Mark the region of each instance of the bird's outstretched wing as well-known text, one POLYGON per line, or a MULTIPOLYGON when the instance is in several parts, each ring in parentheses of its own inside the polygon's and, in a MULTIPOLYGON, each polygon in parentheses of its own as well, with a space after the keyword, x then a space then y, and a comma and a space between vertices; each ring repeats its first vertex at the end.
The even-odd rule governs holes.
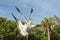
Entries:
POLYGON ((32 24, 31 26, 32 28, 36 27, 36 25, 32 24))
POLYGON ((18 28, 20 31, 23 30, 24 26, 20 20, 19 19, 17 24, 18 28))
POLYGON ((42 25, 36 24, 38 25, 33 24, 32 23, 31 28, 38 28, 42 25))
POLYGON ((29 20, 33 20, 31 19, 32 17, 33 9, 31 7, 30 15, 29 16, 29 20))
POLYGON ((11 14, 16 21, 16 23, 18 19, 15 17, 13 13, 11 13, 11 14))
POLYGON ((16 23, 19 30, 22 30, 24 25, 23 25, 21 21, 16 18, 12 12, 13 19, 14 18, 16 21, 16 23))
POLYGON ((17 6, 15 7, 18 12, 24 17, 26 22, 28 21, 26 17, 20 10, 17 6))

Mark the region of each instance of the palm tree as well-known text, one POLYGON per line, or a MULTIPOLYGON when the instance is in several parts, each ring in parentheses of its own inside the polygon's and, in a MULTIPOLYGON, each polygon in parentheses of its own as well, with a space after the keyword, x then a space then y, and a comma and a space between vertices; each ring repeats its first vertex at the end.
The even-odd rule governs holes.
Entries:
MULTIPOLYGON (((44 32, 45 35, 47 31, 48 40, 50 40, 50 33, 52 30, 52 29, 54 22, 53 23, 52 18, 47 19, 49 18, 45 18, 41 23, 41 27, 43 32, 44 32)), ((45 39, 45 36, 44 37, 45 39)))

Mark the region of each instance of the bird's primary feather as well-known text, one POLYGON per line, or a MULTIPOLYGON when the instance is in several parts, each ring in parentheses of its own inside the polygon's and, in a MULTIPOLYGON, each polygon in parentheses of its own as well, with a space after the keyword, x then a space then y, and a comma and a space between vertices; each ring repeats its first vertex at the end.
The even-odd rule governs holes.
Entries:
POLYGON ((23 25, 21 21, 16 18, 12 12, 13 19, 14 18, 16 21, 16 23, 19 30, 22 30, 24 25, 23 25))

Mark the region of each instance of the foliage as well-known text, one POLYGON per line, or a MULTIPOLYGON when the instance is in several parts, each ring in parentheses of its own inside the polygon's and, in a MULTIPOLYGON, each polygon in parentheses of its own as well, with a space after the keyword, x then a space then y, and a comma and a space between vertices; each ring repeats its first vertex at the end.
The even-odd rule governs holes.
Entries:
MULTIPOLYGON (((20 32, 17 27, 16 24, 16 22, 15 21, 7 20, 6 18, 0 17, 0 40, 25 40, 25 36, 24 38, 20 33, 20 32)), ((31 31, 29 34, 29 40, 43 40, 47 40, 47 36, 45 35, 44 34, 41 30, 41 27, 37 27, 32 30, 31 31), (45 39, 44 38, 44 36, 46 36, 45 39)), ((52 32, 51 33, 51 40, 60 40, 60 23, 59 25, 57 21, 57 24, 54 24, 54 27, 52 32)), ((24 25, 24 22, 23 23, 24 25)), ((51 21, 51 23, 52 23, 52 22, 51 21)))

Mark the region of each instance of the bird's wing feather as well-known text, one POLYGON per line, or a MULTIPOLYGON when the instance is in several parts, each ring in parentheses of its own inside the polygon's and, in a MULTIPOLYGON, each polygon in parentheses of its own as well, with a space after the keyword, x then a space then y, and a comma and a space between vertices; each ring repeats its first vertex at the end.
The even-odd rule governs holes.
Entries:
POLYGON ((22 23, 20 20, 18 20, 17 25, 19 30, 23 30, 24 25, 22 23))
POLYGON ((37 25, 33 24, 32 23, 31 28, 36 28, 42 26, 38 24, 37 25))
POLYGON ((32 28, 36 27, 36 25, 32 24, 31 26, 32 28))
POLYGON ((22 30, 24 25, 22 24, 21 20, 19 20, 15 17, 13 13, 12 14, 13 17, 16 21, 16 23, 19 30, 22 30))
POLYGON ((28 21, 26 17, 20 10, 17 6, 16 9, 23 17, 24 17, 26 22, 28 21))

